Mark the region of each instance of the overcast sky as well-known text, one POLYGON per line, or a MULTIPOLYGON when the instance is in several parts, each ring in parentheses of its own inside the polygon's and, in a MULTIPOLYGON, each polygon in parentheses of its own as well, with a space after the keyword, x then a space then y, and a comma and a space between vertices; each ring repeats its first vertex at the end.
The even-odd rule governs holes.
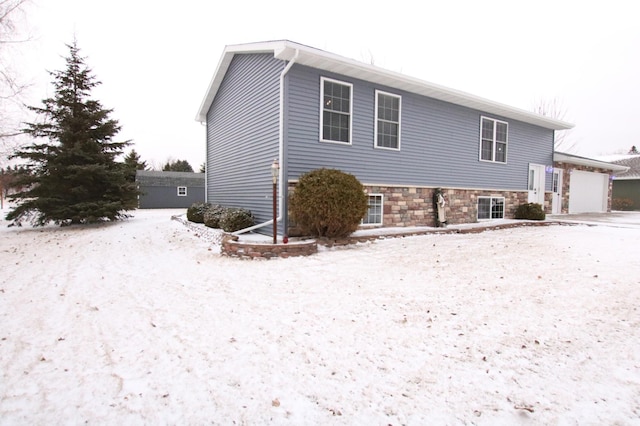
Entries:
POLYGON ((566 113, 564 119, 577 125, 568 137, 577 144, 573 153, 588 156, 626 151, 633 145, 640 145, 640 33, 636 1, 549 0, 523 1, 342 1, 327 0, 319 2, 291 1, 120 0, 98 1, 74 0, 33 0, 26 13, 33 38, 22 57, 26 76, 32 84, 28 100, 35 105, 53 92, 47 70, 64 70, 65 43, 70 43, 75 36, 88 65, 102 85, 93 93, 123 126, 118 139, 131 139, 143 160, 159 167, 169 159, 185 159, 197 170, 205 158, 205 128, 194 119, 225 45, 258 41, 287 39, 415 77, 530 111, 542 100, 558 100, 566 113))

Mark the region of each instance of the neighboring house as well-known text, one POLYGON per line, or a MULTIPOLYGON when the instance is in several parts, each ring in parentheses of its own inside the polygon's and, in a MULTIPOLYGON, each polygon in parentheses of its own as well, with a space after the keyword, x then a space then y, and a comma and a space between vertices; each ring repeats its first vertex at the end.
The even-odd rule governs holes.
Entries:
POLYGON ((551 192, 552 196, 551 210, 552 214, 569 213, 611 212, 613 183, 617 175, 626 171, 628 167, 608 162, 561 152, 554 152, 554 166, 551 178, 552 184, 551 192))
POLYGON ((446 199, 447 220, 451 224, 512 217, 518 205, 529 202, 541 202, 550 213, 552 186, 554 131, 572 128, 571 124, 444 87, 289 41, 274 41, 229 46, 225 49, 197 114, 197 119, 207 125, 207 202, 250 209, 259 221, 259 232, 271 232, 272 186, 270 167, 274 159, 279 160, 278 219, 280 233, 292 235, 292 225, 287 212, 288 197, 301 174, 322 167, 339 169, 355 175, 365 187, 371 204, 362 226, 435 226, 433 195, 436 188, 442 188, 446 199))
POLYGON ((138 188, 141 193, 139 197, 139 208, 186 208, 195 202, 200 202, 204 201, 205 195, 205 178, 204 173, 180 172, 156 171, 150 171, 138 170, 136 173, 136 180, 138 188))
POLYGON ((614 203, 619 203, 626 208, 633 210, 640 210, 640 155, 636 154, 629 154, 622 157, 611 162, 621 166, 625 166, 629 169, 625 172, 617 173, 613 181, 613 196, 614 203), (626 206, 629 200, 633 204, 626 206))

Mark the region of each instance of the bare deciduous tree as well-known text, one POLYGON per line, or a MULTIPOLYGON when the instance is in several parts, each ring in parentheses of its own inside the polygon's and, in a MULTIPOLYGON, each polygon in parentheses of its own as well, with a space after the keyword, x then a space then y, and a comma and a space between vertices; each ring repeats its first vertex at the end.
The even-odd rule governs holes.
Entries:
MULTIPOLYGON (((535 113, 551 118, 562 121, 567 121, 567 110, 560 99, 554 98, 550 100, 542 99, 536 102, 533 109, 535 113)), ((571 129, 567 130, 555 130, 555 142, 554 146, 555 150, 567 153, 571 153, 577 150, 578 141, 572 138, 570 133, 571 129)))
POLYGON ((28 37, 23 36, 23 25, 26 21, 24 7, 29 0, 0 0, 0 156, 4 157, 13 150, 12 139, 20 134, 20 119, 15 116, 23 110, 22 95, 27 87, 26 83, 20 81, 19 73, 14 62, 17 56, 17 46, 27 41, 28 37))

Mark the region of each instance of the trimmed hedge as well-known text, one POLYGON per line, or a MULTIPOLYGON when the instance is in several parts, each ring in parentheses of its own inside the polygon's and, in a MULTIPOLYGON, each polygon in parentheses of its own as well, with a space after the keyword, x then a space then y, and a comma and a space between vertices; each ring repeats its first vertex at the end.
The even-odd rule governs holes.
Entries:
POLYGON ((204 223, 204 213, 212 206, 208 203, 200 202, 196 202, 191 205, 187 210, 187 219, 192 222, 197 223, 204 223))
POLYGON ((255 219, 251 211, 240 208, 230 208, 219 205, 212 205, 209 203, 198 202, 191 205, 187 210, 187 219, 192 222, 197 223, 202 223, 206 226, 212 228, 219 228, 227 232, 234 232, 255 225, 255 219))
POLYGON ((240 208, 225 208, 221 213, 219 221, 220 228, 227 232, 233 232, 253 226, 255 223, 255 219, 252 213, 248 210, 240 208))
POLYGON ((211 228, 220 228, 220 219, 225 210, 224 206, 217 205, 213 205, 208 209, 206 210, 203 216, 204 220, 204 225, 211 228))
POLYGON ((361 183, 352 175, 339 170, 322 168, 307 173, 301 176, 290 199, 289 208, 292 218, 305 234, 317 237, 338 238, 346 237, 357 229, 368 208, 368 198, 361 183))
POLYGON ((615 210, 633 210, 634 205, 634 201, 632 199, 628 198, 613 198, 612 201, 612 209, 615 210))
POLYGON ((541 204, 537 203, 526 203, 518 206, 515 212, 515 219, 538 220, 545 220, 546 216, 541 204))

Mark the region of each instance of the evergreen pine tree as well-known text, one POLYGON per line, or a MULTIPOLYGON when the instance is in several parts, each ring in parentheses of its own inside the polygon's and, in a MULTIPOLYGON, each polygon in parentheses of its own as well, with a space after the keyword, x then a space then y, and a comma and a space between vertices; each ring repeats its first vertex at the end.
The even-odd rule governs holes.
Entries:
POLYGON ((186 172, 194 172, 192 166, 185 160, 177 160, 173 161, 168 161, 163 167, 163 171, 186 172))
POLYGON ((146 170, 148 166, 147 165, 146 161, 142 161, 138 153, 133 148, 124 158, 124 163, 127 168, 127 177, 129 181, 134 182, 135 180, 137 170, 146 170))
POLYGON ((18 175, 16 185, 25 188, 9 197, 18 201, 18 205, 7 215, 7 219, 18 223, 29 218, 34 226, 43 225, 52 221, 60 225, 98 222, 105 220, 116 220, 129 217, 122 212, 136 208, 138 194, 134 183, 127 181, 127 166, 114 160, 130 142, 114 142, 113 137, 121 130, 118 121, 109 117, 113 110, 103 108, 100 102, 90 98, 91 90, 99 84, 79 53, 76 41, 69 48, 65 71, 51 71, 55 93, 53 97, 44 99, 42 107, 28 107, 41 118, 38 122, 26 123, 25 133, 45 141, 41 143, 35 142, 17 151, 12 157, 27 160, 26 169, 18 175))

